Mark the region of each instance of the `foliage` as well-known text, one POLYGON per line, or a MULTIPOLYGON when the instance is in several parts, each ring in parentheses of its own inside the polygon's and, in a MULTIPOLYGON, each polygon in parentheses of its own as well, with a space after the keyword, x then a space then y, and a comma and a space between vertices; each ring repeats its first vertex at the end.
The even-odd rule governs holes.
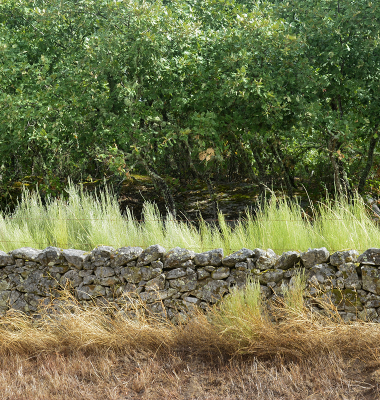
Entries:
POLYGON ((28 176, 42 176, 48 193, 55 194, 63 188, 56 184, 69 176, 75 180, 106 177, 112 182, 122 181, 132 169, 149 169, 157 174, 189 179, 195 175, 210 179, 253 179, 263 191, 274 180, 284 184, 290 197, 297 186, 296 173, 306 182, 313 170, 317 185, 348 192, 356 185, 363 186, 369 176, 373 162, 379 162, 375 149, 378 140, 379 108, 379 5, 362 0, 346 1, 253 2, 234 0, 169 0, 165 1, 133 0, 119 2, 82 0, 4 0, 0 6, 0 135, 1 179, 3 191, 13 182, 28 176))

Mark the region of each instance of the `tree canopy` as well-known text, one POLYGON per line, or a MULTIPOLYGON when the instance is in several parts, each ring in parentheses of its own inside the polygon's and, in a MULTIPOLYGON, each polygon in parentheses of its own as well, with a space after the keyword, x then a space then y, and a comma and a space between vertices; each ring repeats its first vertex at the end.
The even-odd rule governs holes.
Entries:
POLYGON ((296 178, 318 177, 318 186, 350 194, 355 188, 362 192, 379 179, 374 168, 380 161, 376 151, 380 113, 379 87, 380 69, 380 7, 377 3, 363 0, 313 0, 260 2, 235 0, 125 0, 120 1, 62 0, 4 0, 0 5, 0 169, 2 188, 27 176, 43 176, 48 186, 70 176, 75 180, 104 177, 116 181, 124 179, 129 172, 141 170, 150 174, 165 193, 169 190, 162 176, 173 176, 184 180, 196 177, 206 181, 212 195, 213 180, 251 179, 262 191, 276 180, 282 183, 291 197, 298 184, 296 178))

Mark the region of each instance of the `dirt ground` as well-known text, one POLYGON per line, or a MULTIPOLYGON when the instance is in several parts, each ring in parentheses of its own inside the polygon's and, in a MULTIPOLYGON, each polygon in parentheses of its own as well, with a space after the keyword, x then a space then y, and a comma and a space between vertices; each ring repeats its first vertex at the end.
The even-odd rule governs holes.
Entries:
POLYGON ((380 362, 366 362, 358 360, 344 361, 333 356, 299 362, 295 360, 286 362, 278 358, 270 360, 231 360, 222 362, 218 360, 204 360, 176 354, 157 357, 153 354, 145 354, 141 353, 127 356, 110 351, 105 353, 93 354, 77 353, 68 355, 60 354, 41 354, 34 356, 9 355, 0 357, 0 399, 19 400, 87 399, 116 400, 128 399, 155 400, 188 400, 214 400, 221 399, 225 400, 240 399, 244 400, 289 399, 311 400, 346 399, 380 399, 380 362))

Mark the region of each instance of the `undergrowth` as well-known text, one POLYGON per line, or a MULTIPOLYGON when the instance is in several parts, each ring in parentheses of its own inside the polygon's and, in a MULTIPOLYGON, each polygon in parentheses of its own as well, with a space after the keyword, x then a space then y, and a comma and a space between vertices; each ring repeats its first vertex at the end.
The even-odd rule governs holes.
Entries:
POLYGON ((25 191, 14 213, 0 213, 0 250, 7 251, 26 246, 37 248, 52 246, 90 250, 99 245, 109 245, 116 248, 124 246, 139 246, 145 248, 153 244, 160 244, 168 249, 179 246, 199 252, 222 247, 226 255, 242 248, 271 248, 278 254, 288 250, 303 250, 325 246, 331 251, 349 249, 365 250, 370 247, 380 247, 380 237, 378 227, 371 217, 363 200, 359 196, 350 202, 343 198, 333 201, 328 199, 314 208, 312 217, 308 218, 298 203, 274 196, 253 215, 248 211, 232 228, 225 220, 220 212, 218 224, 210 224, 201 219, 196 226, 187 221, 174 220, 170 214, 163 218, 154 204, 145 203, 143 210, 143 221, 137 221, 129 210, 122 216, 116 198, 108 191, 96 195, 92 195, 71 184, 67 189, 68 199, 47 198, 43 203, 38 193, 25 191))

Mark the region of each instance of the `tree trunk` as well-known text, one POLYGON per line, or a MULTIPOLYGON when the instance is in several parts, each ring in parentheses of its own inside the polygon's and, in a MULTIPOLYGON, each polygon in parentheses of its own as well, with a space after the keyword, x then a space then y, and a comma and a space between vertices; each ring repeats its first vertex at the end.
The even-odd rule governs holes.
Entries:
POLYGON ((191 150, 190 146, 186 140, 185 142, 184 142, 187 148, 188 154, 188 161, 190 168, 194 173, 197 176, 201 179, 205 181, 207 186, 210 197, 212 204, 212 208, 213 218, 218 221, 218 209, 219 211, 218 203, 217 201, 215 192, 211 181, 209 177, 205 174, 200 173, 196 168, 192 160, 191 155, 191 150))
POLYGON ((333 169, 335 190, 338 195, 342 195, 342 190, 340 178, 339 166, 336 157, 337 143, 337 139, 335 138, 330 137, 328 140, 328 149, 330 161, 333 169))
POLYGON ((367 179, 373 163, 374 153, 377 144, 379 140, 379 136, 377 132, 377 127, 375 131, 372 135, 368 149, 367 156, 367 161, 365 167, 362 172, 358 186, 358 192, 359 194, 363 194, 365 185, 367 179))
POLYGON ((275 143, 271 145, 272 150, 275 157, 280 165, 281 169, 282 169, 287 189, 288 195, 292 200, 293 198, 293 188, 290 177, 289 176, 289 172, 283 161, 283 160, 280 155, 277 145, 275 143))
POLYGON ((152 179, 153 183, 156 188, 162 195, 165 201, 165 203, 170 213, 176 218, 176 208, 173 196, 170 189, 163 178, 159 175, 151 165, 141 156, 140 159, 145 168, 149 175, 152 179))

